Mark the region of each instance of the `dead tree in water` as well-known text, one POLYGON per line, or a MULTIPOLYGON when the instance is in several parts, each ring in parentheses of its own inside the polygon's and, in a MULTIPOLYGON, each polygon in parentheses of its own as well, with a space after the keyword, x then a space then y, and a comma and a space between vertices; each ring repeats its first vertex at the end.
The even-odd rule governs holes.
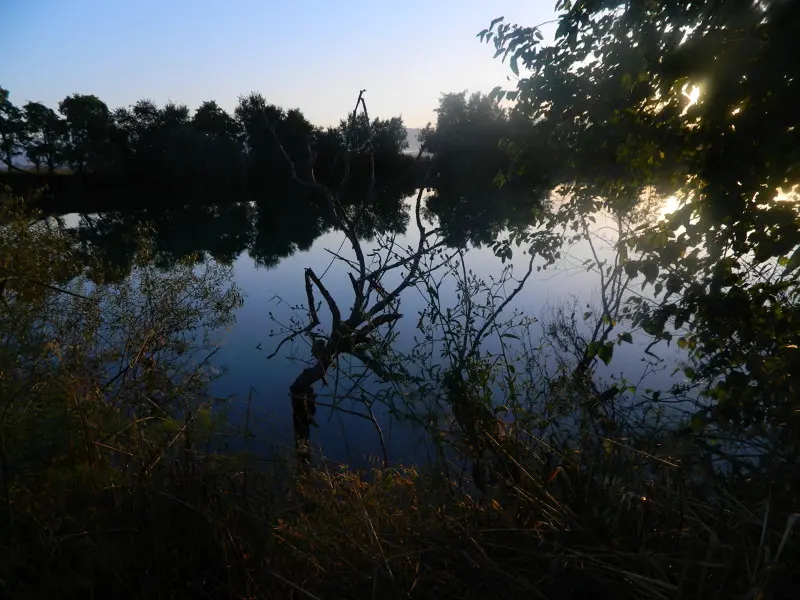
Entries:
MULTIPOLYGON (((313 153, 308 148, 309 166, 307 179, 299 177, 295 166, 272 128, 273 136, 289 166, 294 182, 317 191, 335 226, 343 232, 351 247, 354 259, 335 254, 333 258, 349 266, 348 276, 355 295, 353 305, 345 316, 319 276, 310 268, 305 268, 304 275, 308 320, 306 325, 289 330, 269 358, 274 357, 285 343, 301 336, 312 338, 312 364, 301 372, 290 386, 296 451, 301 465, 310 462, 310 429, 316 408, 314 385, 325 377, 340 355, 349 354, 358 358, 379 377, 385 376, 379 364, 364 352, 378 329, 396 322, 402 316, 398 311, 401 292, 423 279, 420 264, 422 257, 438 250, 445 243, 438 237, 439 229, 426 229, 421 216, 421 204, 425 187, 421 187, 416 195, 414 211, 419 240, 416 246, 400 247, 392 237, 367 259, 356 233, 360 212, 350 219, 339 199, 338 192, 349 175, 349 147, 342 180, 338 188, 333 189, 317 181, 314 174, 313 153), (328 335, 322 336, 314 331, 320 324, 315 301, 315 287, 331 314, 332 321, 328 335), (386 287, 383 283, 386 274, 403 273, 398 283, 386 287)), ((361 210, 373 200, 375 179, 371 142, 367 142, 371 168, 369 189, 361 201, 361 210)), ((370 123, 362 90, 359 95, 351 119, 351 129, 355 126, 359 108, 370 123)))

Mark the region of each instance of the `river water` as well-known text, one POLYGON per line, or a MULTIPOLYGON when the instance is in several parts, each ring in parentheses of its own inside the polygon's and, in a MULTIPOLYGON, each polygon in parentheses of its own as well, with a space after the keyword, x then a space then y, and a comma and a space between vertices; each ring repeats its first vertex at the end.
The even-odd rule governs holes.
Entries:
MULTIPOLYGON (((248 430, 252 447, 286 447, 292 444, 292 423, 288 386, 306 365, 301 361, 310 357, 310 346, 303 341, 284 346, 276 357, 267 359, 281 338, 269 335, 294 315, 304 318, 306 314, 291 308, 305 304, 304 269, 311 268, 318 274, 325 273, 324 283, 343 311, 350 305, 352 294, 345 264, 332 259, 331 251, 353 257, 342 232, 331 230, 317 238, 307 250, 298 250, 269 267, 264 267, 248 253, 242 253, 233 263, 236 282, 244 296, 244 304, 238 312, 236 324, 225 333, 226 344, 215 357, 215 365, 222 373, 212 386, 214 396, 227 398, 230 421, 241 431, 248 430)), ((506 312, 517 309, 545 324, 552 318, 555 308, 575 306, 579 313, 599 306, 599 274, 581 265, 593 255, 587 244, 583 242, 567 250, 557 263, 542 271, 534 271, 523 290, 507 308, 506 312)), ((379 453, 378 438, 373 424, 366 420, 321 407, 316 418, 319 427, 312 429, 313 442, 332 460, 360 464, 379 453)), ((674 366, 680 357, 675 347, 658 346, 657 353, 666 360, 657 371, 647 373, 642 359, 648 339, 635 334, 633 344, 620 344, 610 365, 599 364, 597 375, 609 382, 623 376, 637 384, 640 395, 648 388, 667 389, 674 380, 674 366)), ((376 415, 383 428, 390 460, 394 462, 423 461, 429 451, 424 438, 410 425, 391 418, 385 408, 375 407, 376 415)), ((395 343, 399 348, 411 348, 419 312, 425 305, 423 294, 415 289, 407 289, 401 297, 400 311, 404 316, 398 327, 399 336, 395 343)), ((490 248, 470 248, 465 255, 466 267, 484 278, 499 274, 503 265, 490 248)), ((407 233, 398 237, 397 243, 414 245, 418 238, 412 218, 407 233)), ((527 258, 518 250, 512 261, 516 273, 521 276, 527 265, 527 258)), ((599 236, 614 225, 610 218, 598 214, 596 228, 599 236)), ((335 386, 332 371, 327 386, 318 387, 319 400, 325 402, 335 386)), ((606 236, 610 242, 605 245, 598 240, 595 247, 601 256, 610 256, 612 239, 606 236)), ((454 303, 455 288, 445 285, 443 303, 454 303)), ((358 403, 343 402, 342 407, 361 412, 358 403)), ((324 304, 319 312, 325 326, 327 317, 324 304)), ((534 336, 542 333, 541 325, 533 325, 534 336)), ((375 243, 364 242, 365 252, 369 252, 375 243)), ((626 331, 625 324, 620 324, 619 331, 626 331)))
MULTIPOLYGON (((227 419, 240 432, 231 438, 231 445, 241 449, 243 432, 248 432, 248 448, 259 453, 291 445, 293 440, 289 386, 306 365, 311 353, 309 343, 299 337, 294 345, 285 345, 274 358, 268 359, 281 337, 276 334, 293 316, 306 319, 306 313, 296 307, 306 304, 304 270, 310 268, 319 275, 343 312, 351 305, 353 297, 345 263, 333 259, 331 252, 353 259, 352 250, 343 233, 304 214, 306 210, 289 199, 266 206, 245 205, 173 211, 167 216, 157 213, 138 214, 114 213, 85 216, 65 215, 65 224, 82 229, 107 255, 124 261, 135 244, 124 242, 143 220, 154 225, 160 255, 175 258, 194 253, 232 264, 234 280, 245 298, 234 325, 220 334, 225 344, 212 360, 220 375, 209 390, 228 414, 227 419)), ((542 334, 558 308, 577 313, 581 332, 588 332, 592 322, 581 318, 585 312, 600 313, 600 277, 596 269, 587 269, 584 263, 594 255, 589 245, 584 241, 563 250, 560 260, 543 270, 534 269, 524 288, 505 309, 505 315, 516 309, 539 322, 530 327, 532 341, 543 340, 542 363, 554 367, 547 357, 547 338, 542 334)), ((660 344, 654 351, 664 360, 654 371, 643 358, 649 338, 633 331, 633 343, 619 343, 609 366, 599 362, 595 375, 609 384, 623 379, 636 386, 635 398, 646 396, 648 388, 665 391, 676 381, 675 368, 681 357, 677 347, 660 344)), ((373 422, 321 406, 316 416, 318 427, 312 429, 312 440, 329 459, 360 465, 381 452, 373 422)), ((375 405, 375 416, 382 427, 390 462, 424 461, 429 451, 425 438, 411 425, 391 417, 386 407, 375 405)), ((406 352, 413 347, 420 312, 426 305, 424 292, 410 287, 400 297, 400 311, 404 316, 399 322, 393 348, 406 352)), ((395 241, 401 246, 415 246, 419 239, 412 208, 415 198, 410 197, 375 216, 373 220, 400 231, 395 241), (406 215, 407 227, 397 226, 406 215)), ((466 268, 483 279, 498 277, 504 265, 489 247, 468 246, 463 253, 466 268)), ((598 259, 614 261, 614 219, 597 213, 593 231, 598 259)), ((331 403, 330 396, 346 387, 332 369, 325 385, 316 387, 320 403, 331 403)), ((440 293, 443 306, 455 306, 456 289, 453 280, 444 284, 440 293)), ((510 261, 518 278, 525 272, 529 261, 520 248, 510 261)), ((338 406, 362 413, 362 404, 346 400, 338 406)), ((647 297, 649 290, 640 288, 640 282, 631 282, 631 292, 647 297)), ((629 324, 621 322, 609 339, 631 329, 629 324)), ((499 349, 498 336, 487 339, 485 349, 499 349)), ((323 303, 320 313, 323 328, 331 321, 323 303)), ((365 255, 376 248, 376 241, 363 240, 365 255)), ((500 292, 499 302, 516 286, 512 281, 500 292)), ((350 365, 349 370, 363 370, 363 365, 350 365)), ((660 214, 672 206, 668 201, 660 214)), ((502 231, 488 237, 503 237, 502 231)))

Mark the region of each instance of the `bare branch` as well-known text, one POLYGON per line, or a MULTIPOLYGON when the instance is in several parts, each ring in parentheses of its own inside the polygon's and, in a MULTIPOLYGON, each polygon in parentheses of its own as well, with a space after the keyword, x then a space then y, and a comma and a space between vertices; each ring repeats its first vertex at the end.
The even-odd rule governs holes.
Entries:
POLYGON ((325 248, 325 252, 332 255, 334 258, 339 260, 347 264, 352 268, 358 269, 358 264, 353 261, 347 258, 336 252, 334 252, 329 249, 325 248))
POLYGON ((335 301, 327 289, 313 271, 312 269, 308 268, 305 271, 306 277, 312 281, 317 286, 324 298, 331 312, 333 320, 333 329, 337 329, 341 322, 341 313, 335 301))
MULTIPOLYGON (((408 273, 401 283, 390 293, 375 305, 368 313, 370 318, 376 315, 382 311, 394 301, 400 294, 405 289, 413 282, 417 275, 419 264, 422 257, 426 239, 424 226, 422 224, 420 213, 420 206, 424 188, 420 188, 417 198, 415 213, 418 227, 420 232, 420 239, 419 244, 408 273)), ((430 174, 430 166, 427 173, 430 174)))
POLYGON ((382 429, 374 414, 372 407, 372 403, 362 399, 353 398, 348 395, 343 396, 338 396, 339 399, 348 399, 363 403, 368 412, 367 414, 356 411, 343 408, 337 404, 333 404, 317 402, 318 406, 323 407, 370 421, 375 428, 379 438, 379 442, 382 450, 384 467, 389 465, 388 451, 382 429))
MULTIPOLYGON (((276 356, 279 351, 284 344, 300 336, 310 333, 314 328, 320 324, 313 297, 312 280, 309 273, 313 274, 310 269, 306 269, 305 276, 305 287, 307 298, 310 323, 303 328, 293 332, 282 340, 271 354, 267 356, 267 360, 271 359, 276 356)), ((323 296, 327 293, 326 289, 323 296)), ((323 288, 320 288, 321 293, 323 288)))
POLYGON ((532 272, 533 264, 535 256, 531 254, 526 273, 512 292, 497 308, 487 320, 475 336, 470 354, 476 354, 484 335, 490 326, 495 322, 497 318, 505 308, 521 291, 532 272))

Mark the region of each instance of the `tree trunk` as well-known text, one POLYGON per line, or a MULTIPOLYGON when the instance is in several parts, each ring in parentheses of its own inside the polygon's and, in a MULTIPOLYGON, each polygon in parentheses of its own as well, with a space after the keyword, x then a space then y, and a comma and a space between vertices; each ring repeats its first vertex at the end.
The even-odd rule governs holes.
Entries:
POLYGON ((9 172, 16 171, 22 173, 26 172, 25 171, 13 164, 13 160, 8 156, 7 156, 1 160, 6 165, 9 172))
POLYGON ((316 411, 316 394, 312 386, 324 378, 327 371, 333 362, 333 356, 327 343, 326 350, 313 366, 303 370, 290 386, 289 390, 291 399, 293 415, 293 425, 296 451, 300 468, 304 470, 310 463, 311 456, 310 443, 310 426, 314 423, 313 418, 316 411))

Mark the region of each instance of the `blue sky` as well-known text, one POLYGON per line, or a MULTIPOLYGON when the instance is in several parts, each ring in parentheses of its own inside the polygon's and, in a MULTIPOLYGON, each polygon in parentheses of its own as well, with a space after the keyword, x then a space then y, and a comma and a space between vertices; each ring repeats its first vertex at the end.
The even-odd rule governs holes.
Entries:
POLYGON ((507 66, 492 59, 492 47, 480 43, 474 36, 496 16, 504 15, 508 21, 531 25, 552 19, 555 0, 288 0, 0 0, 0 86, 9 89, 15 105, 32 99, 55 107, 59 100, 71 93, 96 94, 113 109, 146 97, 160 104, 170 100, 194 107, 210 98, 232 111, 239 95, 258 90, 271 102, 288 108, 299 107, 314 124, 333 125, 351 109, 359 89, 366 88, 370 115, 386 117, 402 115, 408 127, 418 127, 433 119, 440 93, 469 89, 487 92, 513 76, 507 66))

